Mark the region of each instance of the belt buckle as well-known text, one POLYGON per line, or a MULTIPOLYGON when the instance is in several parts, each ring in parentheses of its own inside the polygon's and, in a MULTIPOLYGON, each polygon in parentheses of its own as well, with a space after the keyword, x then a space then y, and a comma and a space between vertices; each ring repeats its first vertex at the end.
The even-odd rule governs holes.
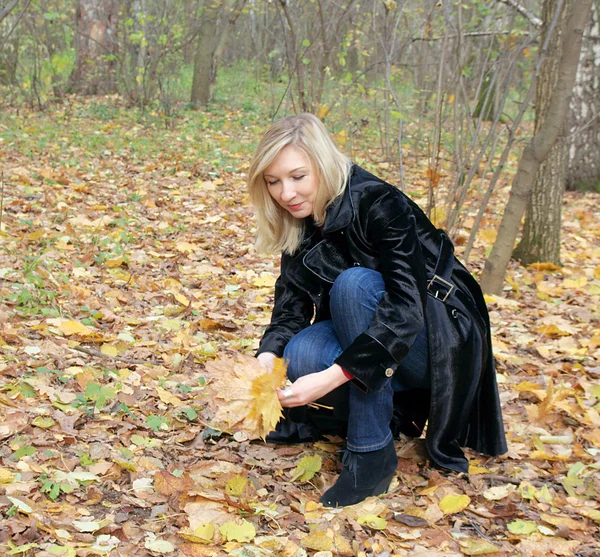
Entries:
POLYGON ((428 291, 432 288, 434 282, 438 282, 449 288, 445 294, 441 299, 439 296, 439 290, 436 290, 434 295, 432 294, 435 298, 445 302, 449 295, 451 294, 455 287, 454 285, 441 277, 435 274, 429 282, 427 287, 428 291))

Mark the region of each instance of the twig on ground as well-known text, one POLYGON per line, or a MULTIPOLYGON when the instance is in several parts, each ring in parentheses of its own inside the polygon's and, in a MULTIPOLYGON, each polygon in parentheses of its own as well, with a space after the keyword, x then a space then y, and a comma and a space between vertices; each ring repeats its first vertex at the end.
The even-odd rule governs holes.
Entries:
POLYGON ((560 489, 564 491, 564 487, 559 483, 551 481, 529 480, 520 480, 506 476, 502 475, 490 474, 478 474, 473 478, 478 478, 501 482, 508 483, 518 486, 524 481, 526 481, 536 487, 552 486, 560 489))
POLYGON ((160 362, 152 360, 147 360, 132 358, 128 358, 120 356, 113 356, 105 354, 98 350, 91 348, 83 346, 74 346, 69 348, 89 355, 95 357, 114 360, 129 364, 140 365, 164 365, 164 362, 160 362))

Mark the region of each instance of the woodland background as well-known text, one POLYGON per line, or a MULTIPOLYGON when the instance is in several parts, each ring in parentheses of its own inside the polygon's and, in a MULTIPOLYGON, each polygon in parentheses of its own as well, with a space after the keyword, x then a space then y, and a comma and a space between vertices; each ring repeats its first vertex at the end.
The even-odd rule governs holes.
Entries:
POLYGON ((600 208, 600 2, 589 0, 404 1, 264 0, 6 0, 0 3, 0 398, 0 553, 11 555, 316 555, 597 555, 599 527, 600 377, 600 208), (262 133, 275 118, 302 111, 316 112, 354 161, 404 190, 455 240, 458 255, 482 282, 488 298, 509 447, 508 455, 491 461, 472 453, 469 477, 447 475, 428 466, 420 439, 397 444, 401 465, 389 495, 353 509, 326 511, 314 502, 336 475, 338 440, 302 447, 276 447, 214 429, 205 362, 233 351, 252 353, 268 320, 279 259, 253 250, 254 221, 243 184, 248 160, 262 133))

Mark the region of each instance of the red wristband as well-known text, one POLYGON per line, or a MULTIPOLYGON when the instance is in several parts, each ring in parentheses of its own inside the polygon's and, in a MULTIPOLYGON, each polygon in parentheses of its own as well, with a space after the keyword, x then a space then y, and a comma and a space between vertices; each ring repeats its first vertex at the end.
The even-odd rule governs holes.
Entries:
POLYGON ((344 369, 342 367, 342 371, 346 378, 350 380, 353 380, 354 378, 354 376, 352 375, 344 369))

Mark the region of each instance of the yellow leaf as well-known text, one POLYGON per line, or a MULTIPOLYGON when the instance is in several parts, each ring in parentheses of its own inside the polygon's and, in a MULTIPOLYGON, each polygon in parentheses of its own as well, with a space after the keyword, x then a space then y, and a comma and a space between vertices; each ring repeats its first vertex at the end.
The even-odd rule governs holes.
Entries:
POLYGON ((569 336, 573 333, 560 329, 556 324, 551 324, 549 325, 541 325, 535 328, 535 332, 536 331, 543 335, 548 336, 569 336))
POLYGON ((380 517, 372 514, 368 515, 359 516, 357 519, 358 524, 367 526, 373 529, 380 530, 384 530, 387 526, 387 521, 380 517))
POLYGON ((27 235, 26 234, 25 239, 29 241, 35 241, 41 239, 45 234, 45 233, 43 229, 39 229, 27 235))
POLYGON ((490 470, 484 467, 482 467, 476 464, 471 464, 469 465, 469 469, 468 471, 469 475, 485 474, 490 473, 490 470))
POLYGON ((247 478, 240 475, 236 475, 228 481, 225 487, 227 494, 237 497, 241 496, 248 482, 247 478))
POLYGON ((179 533, 179 535, 188 541, 196 543, 210 544, 213 540, 215 531, 215 527, 213 523, 207 522, 209 523, 202 523, 193 530, 188 528, 182 529, 179 533))
POLYGON ((470 504, 471 500, 469 496, 462 494, 464 495, 447 495, 439 502, 439 507, 444 514, 454 514, 460 512, 466 508, 470 504))
POLYGON ((253 284, 258 287, 270 287, 268 288, 274 287, 277 277, 270 273, 266 272, 262 272, 258 278, 254 279, 253 284))
POLYGON ((482 241, 486 245, 494 245, 497 235, 497 229, 481 229, 478 234, 482 241))
POLYGON ((322 531, 316 531, 301 539, 300 545, 305 548, 311 549, 317 551, 330 551, 334 549, 334 542, 332 538, 322 531))
POLYGON ((115 268, 120 266, 124 264, 125 260, 123 256, 118 256, 120 257, 110 259, 106 259, 103 264, 110 268, 115 268))
POLYGON ((326 117, 330 110, 330 107, 326 105, 320 105, 317 111, 317 117, 322 120, 326 117))
POLYGON ((600 279, 600 266, 597 266, 594 270, 594 278, 599 279, 600 279))
POLYGON ((185 403, 180 399, 166 390, 158 386, 157 385, 156 391, 161 401, 167 404, 170 404, 177 407, 184 405, 185 403))
POLYGON ((583 276, 576 279, 565 279, 563 282, 563 287, 566 288, 579 289, 586 285, 588 281, 586 277, 584 276, 583 276))
POLYGON ((600 510, 592 509, 580 508, 582 509, 577 509, 576 513, 577 512, 581 515, 591 519, 592 520, 596 522, 600 523, 600 510))
POLYGON ((221 525, 219 529, 221 533, 228 541, 249 542, 256 536, 256 531, 254 525, 243 519, 241 525, 231 521, 221 525))
POLYGON ((183 294, 179 293, 175 293, 173 296, 177 302, 186 307, 190 305, 190 303, 189 299, 184 296, 183 294))
POLYGON ((461 548, 463 554, 471 556, 476 555, 481 555, 499 552, 501 548, 497 547, 490 542, 486 540, 478 540, 468 539, 463 541, 459 541, 461 548))
POLYGON ((117 347, 113 345, 106 343, 101 346, 100 352, 104 354, 109 356, 114 357, 118 356, 119 353, 117 347))
POLYGON ((81 323, 75 320, 66 320, 61 322, 58 328, 64 335, 68 336, 75 335, 88 336, 94 333, 87 327, 81 323))
POLYGON ((195 251, 197 249, 195 245, 186 241, 176 242, 175 248, 182 253, 191 253, 195 251))
POLYGON ((8 470, 4 468, 0 468, 0 485, 5 484, 12 483, 15 477, 13 473, 8 470))
POLYGON ((53 544, 47 547, 47 552, 52 555, 58 557, 76 557, 76 551, 74 547, 70 546, 62 546, 55 544, 53 544))
POLYGON ((52 427, 56 423, 54 419, 48 416, 37 416, 36 418, 32 420, 32 425, 44 429, 48 429, 52 427))
POLYGON ((291 480, 294 481, 298 479, 301 481, 308 481, 313 478, 316 473, 320 471, 322 464, 322 459, 320 455, 315 455, 309 456, 307 455, 302 458, 295 469, 291 480))
POLYGON ((566 528, 570 530, 586 530, 587 526, 584 521, 576 520, 572 518, 566 517, 547 514, 541 514, 540 518, 546 522, 555 526, 566 528))
POLYGON ((210 361, 206 365, 206 371, 211 381, 206 391, 211 395, 208 400, 215 412, 214 420, 218 428, 221 423, 232 432, 243 431, 253 438, 265 437, 267 433, 274 429, 282 414, 282 409, 275 389, 281 386, 285 378, 286 369, 285 362, 281 359, 276 360, 272 372, 267 371, 253 356, 239 354, 234 358, 228 357, 210 361))
POLYGON ((452 93, 448 99, 448 103, 451 104, 453 103, 455 99, 455 95, 453 94, 452 93))
POLYGON ((342 130, 337 134, 335 136, 338 144, 342 145, 340 146, 345 146, 347 142, 347 134, 346 130, 342 130))

